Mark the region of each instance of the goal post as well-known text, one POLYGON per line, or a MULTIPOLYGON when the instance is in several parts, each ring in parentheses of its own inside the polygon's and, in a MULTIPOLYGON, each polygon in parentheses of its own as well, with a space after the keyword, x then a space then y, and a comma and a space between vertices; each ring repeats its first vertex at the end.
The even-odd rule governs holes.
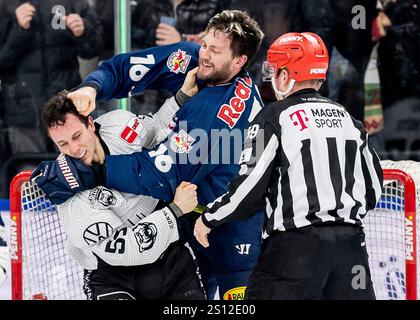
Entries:
POLYGON ((67 254, 66 244, 67 238, 60 225, 56 208, 39 188, 30 181, 31 171, 24 171, 15 176, 11 183, 10 190, 10 203, 11 227, 10 238, 12 281, 12 300, 34 300, 38 299, 59 300, 86 300, 82 290, 84 270, 67 254))
MULTIPOLYGON (((31 171, 25 171, 15 176, 10 187, 11 238, 10 243, 12 266, 12 299, 41 299, 58 300, 86 299, 82 291, 83 283, 83 269, 67 255, 66 244, 67 238, 60 225, 56 208, 39 188, 30 182, 31 171)), ((386 299, 395 300, 399 299, 416 300, 419 296, 420 273, 417 264, 419 234, 417 230, 420 208, 420 163, 411 161, 380 161, 384 171, 384 183, 381 198, 375 210, 370 211, 363 220, 372 279, 377 299, 386 299)))

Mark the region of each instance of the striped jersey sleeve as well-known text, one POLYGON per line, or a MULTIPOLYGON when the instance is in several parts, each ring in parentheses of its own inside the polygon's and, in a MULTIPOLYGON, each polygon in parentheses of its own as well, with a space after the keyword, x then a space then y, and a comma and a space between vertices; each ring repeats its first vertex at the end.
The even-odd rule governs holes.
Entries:
POLYGON ((343 106, 321 96, 313 90, 300 91, 283 101, 268 106, 257 116, 256 121, 249 129, 249 137, 241 158, 241 174, 231 182, 229 192, 209 205, 203 217, 203 222, 210 227, 216 227, 225 222, 244 219, 265 205, 266 217, 263 238, 268 237, 273 230, 284 231, 326 223, 340 223, 362 225, 362 218, 375 207, 381 195, 383 179, 383 174, 377 154, 370 144, 368 135, 362 123, 354 119, 343 106))
POLYGON ((231 221, 247 219, 254 214, 265 205, 267 193, 276 163, 278 163, 277 156, 280 141, 277 135, 278 131, 273 125, 265 120, 263 111, 249 126, 247 136, 239 162, 240 168, 239 175, 230 182, 228 192, 207 206, 206 211, 203 216, 203 222, 208 226, 212 228, 224 223, 231 221))

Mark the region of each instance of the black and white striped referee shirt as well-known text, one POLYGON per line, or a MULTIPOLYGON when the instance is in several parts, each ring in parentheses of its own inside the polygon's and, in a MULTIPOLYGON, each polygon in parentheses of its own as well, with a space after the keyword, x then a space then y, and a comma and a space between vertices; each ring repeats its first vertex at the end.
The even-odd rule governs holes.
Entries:
POLYGON ((241 167, 239 175, 231 181, 228 192, 208 205, 203 216, 203 223, 212 229, 226 222, 246 219, 265 206, 267 216, 262 237, 267 238, 273 230, 284 231, 327 222, 347 223, 361 225, 361 220, 368 211, 374 208, 381 194, 383 175, 378 156, 369 144, 368 137, 362 123, 352 118, 343 106, 321 96, 314 89, 304 89, 293 94, 285 100, 274 103, 263 109, 249 127, 247 139, 239 163, 241 167))

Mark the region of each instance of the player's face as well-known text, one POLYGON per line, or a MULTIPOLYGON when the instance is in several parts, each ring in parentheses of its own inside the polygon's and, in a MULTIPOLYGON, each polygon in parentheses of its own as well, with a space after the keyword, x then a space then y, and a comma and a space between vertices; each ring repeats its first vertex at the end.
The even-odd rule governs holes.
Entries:
POLYGON ((226 83, 236 75, 240 70, 242 66, 238 66, 237 59, 232 56, 232 51, 230 47, 232 41, 222 32, 211 28, 208 33, 202 38, 200 51, 199 54, 199 69, 197 75, 198 79, 204 80, 210 85, 216 85, 226 83))
POLYGON ((66 121, 63 125, 58 125, 49 129, 49 135, 58 148, 61 153, 80 159, 84 164, 89 165, 92 163, 96 154, 97 138, 95 134, 95 127, 92 119, 90 116, 87 128, 74 114, 67 114, 66 121))

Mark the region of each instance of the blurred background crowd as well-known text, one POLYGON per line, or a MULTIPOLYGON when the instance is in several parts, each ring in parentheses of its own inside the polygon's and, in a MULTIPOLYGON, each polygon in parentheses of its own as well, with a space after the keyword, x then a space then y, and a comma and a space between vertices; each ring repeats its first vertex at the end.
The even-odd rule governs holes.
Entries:
MULTIPOLYGON (((364 123, 381 158, 397 160, 407 159, 420 160, 420 0, 246 0, 130 0, 131 21, 129 27, 131 38, 131 50, 174 43, 180 41, 199 41, 209 19, 223 9, 238 9, 246 11, 259 22, 266 35, 259 53, 250 68, 264 101, 268 103, 275 100, 270 84, 261 83, 261 67, 266 49, 280 35, 289 31, 310 31, 319 34, 327 44, 331 59, 328 80, 321 89, 323 94, 345 105, 353 116, 364 123)), ((45 135, 41 122, 41 109, 45 101, 56 92, 77 86, 83 77, 96 68, 98 64, 114 55, 114 0, 0 0, 0 198, 7 198, 10 180, 17 172, 34 167, 39 161, 56 157, 57 152, 45 135)), ((167 92, 147 92, 130 100, 130 110, 141 115, 154 112, 167 96, 167 92)), ((117 107, 116 102, 100 103, 94 117, 117 107)))

